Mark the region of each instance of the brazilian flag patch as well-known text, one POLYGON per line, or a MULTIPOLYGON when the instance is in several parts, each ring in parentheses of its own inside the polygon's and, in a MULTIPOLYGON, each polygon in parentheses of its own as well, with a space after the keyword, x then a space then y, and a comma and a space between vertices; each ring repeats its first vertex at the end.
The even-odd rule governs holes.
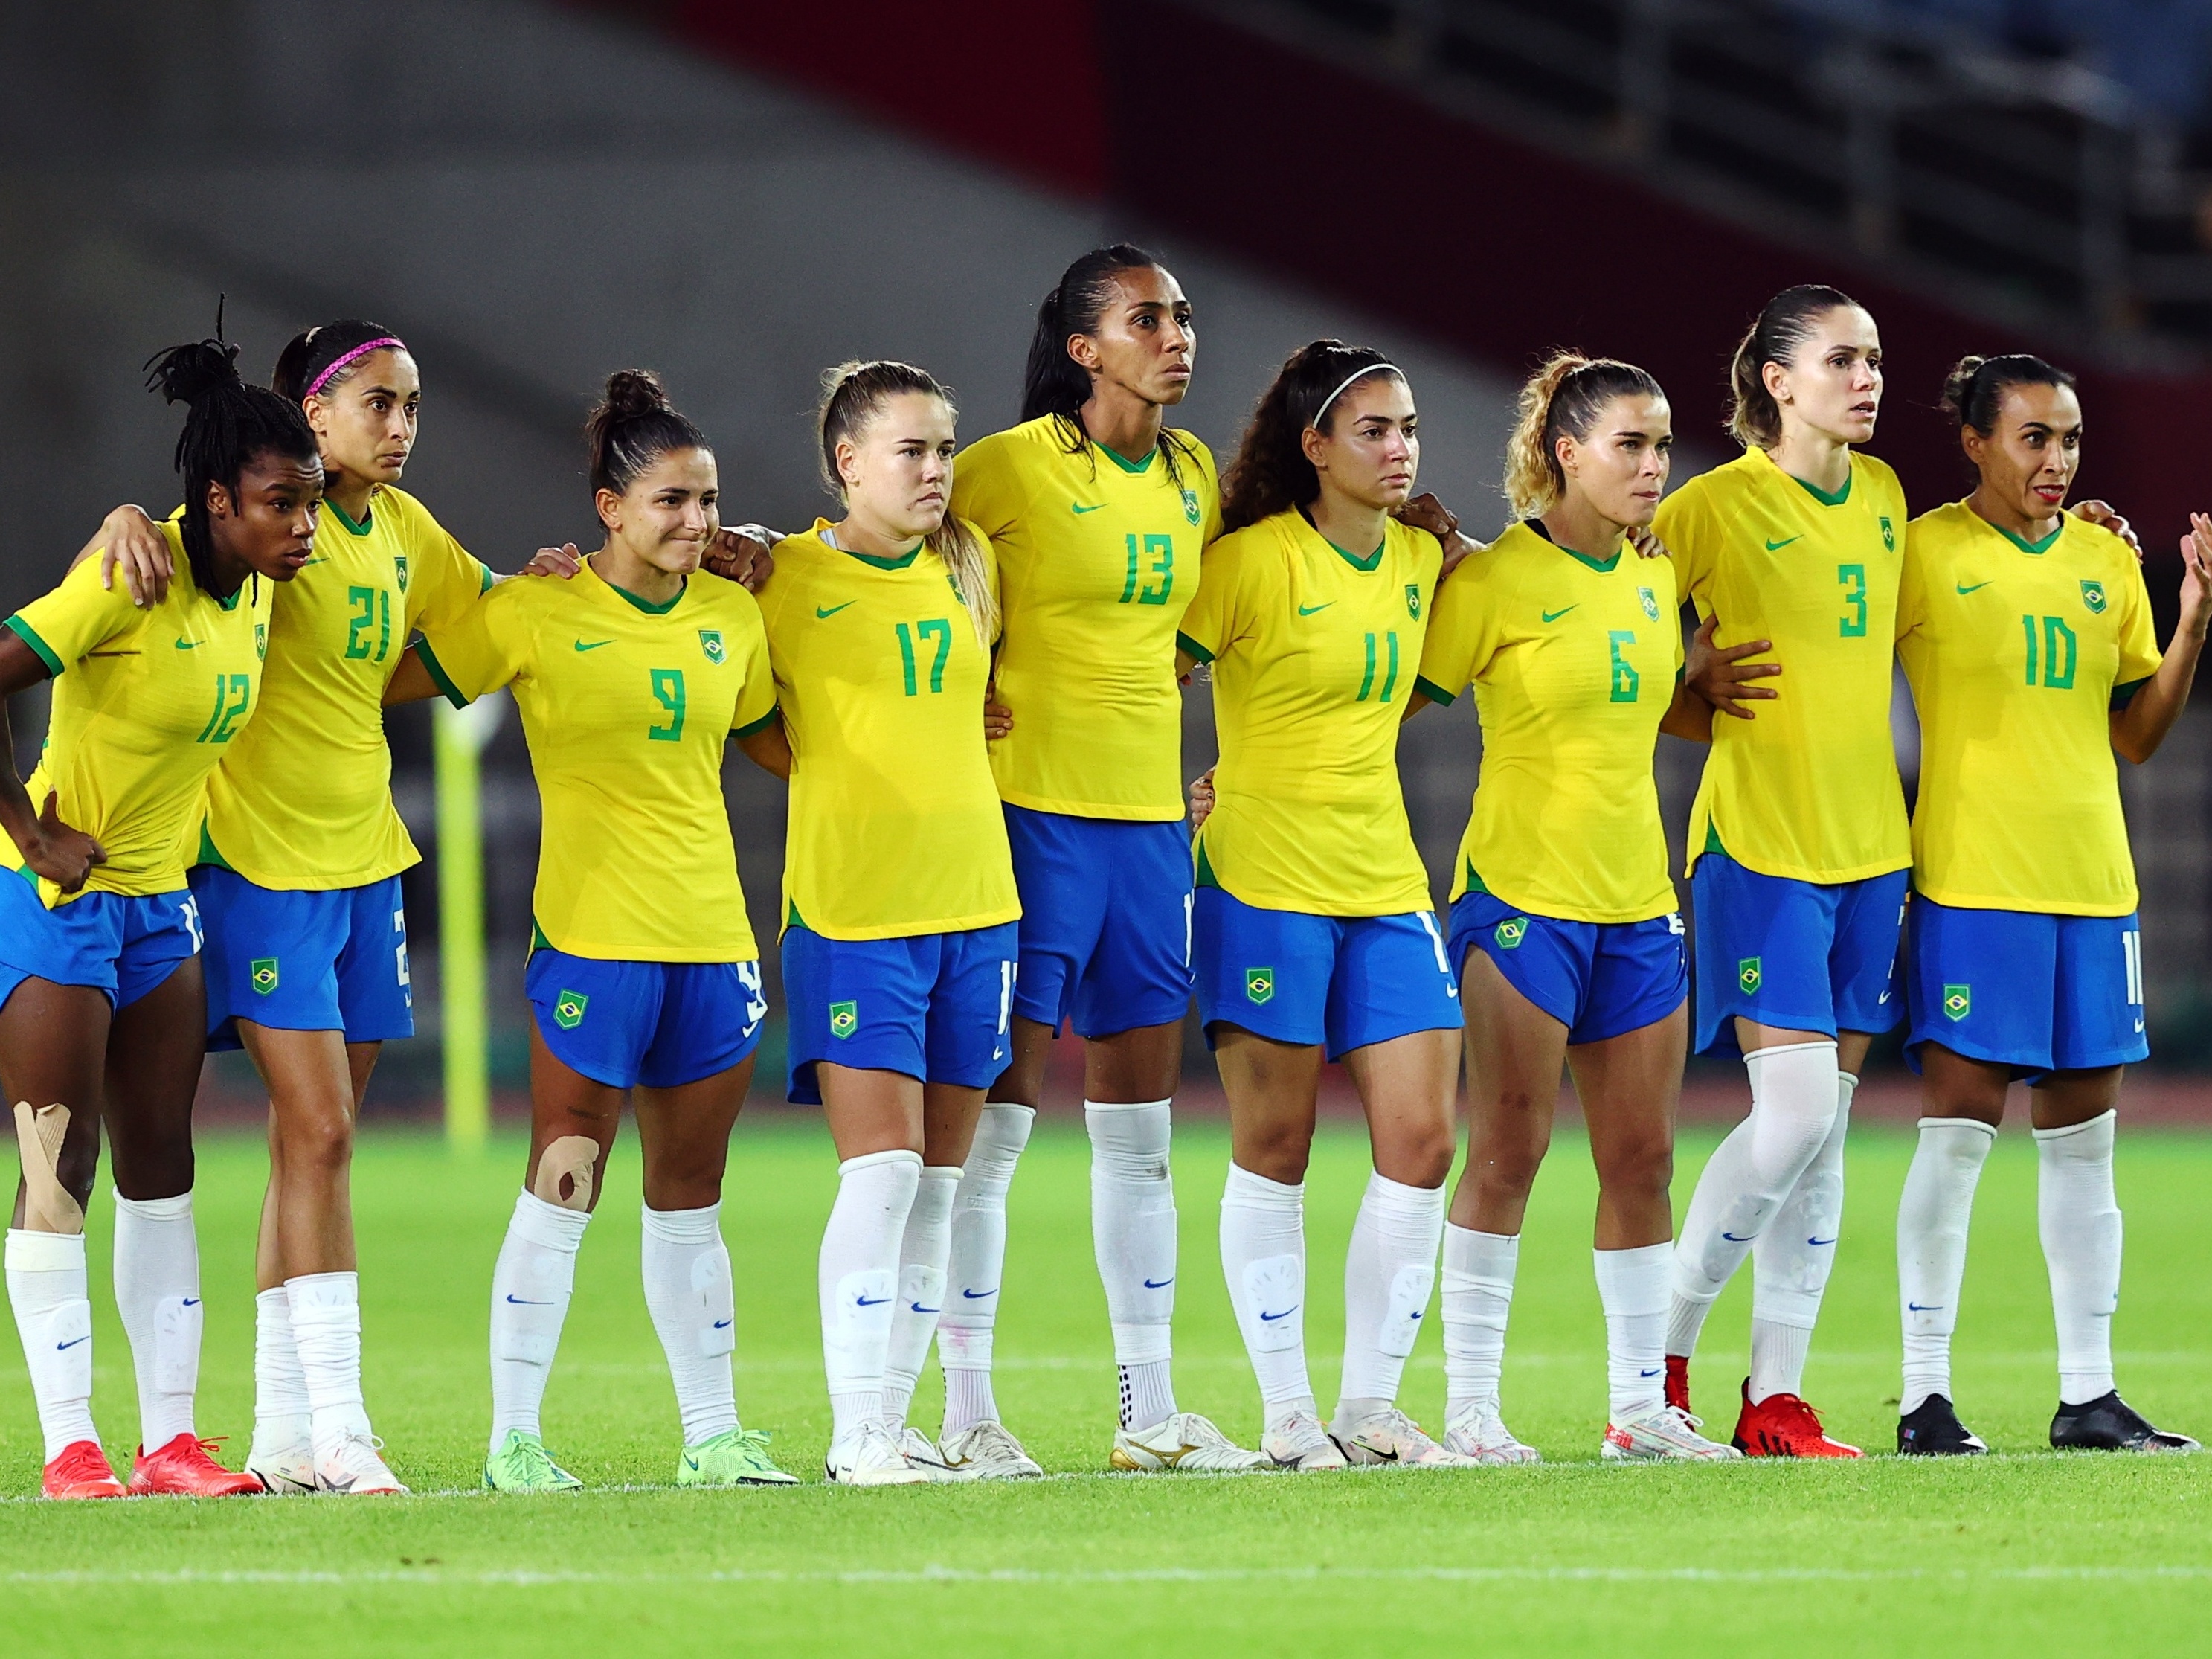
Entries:
POLYGON ((1409 616, 1417 621, 1420 615, 1420 591, 1418 584, 1408 583, 1405 586, 1405 596, 1409 616))
POLYGON ((1528 923, 1526 917, 1515 917, 1498 925, 1494 932, 1494 939, 1500 948, 1510 950, 1517 948, 1526 936, 1528 923))
POLYGON ((2084 604, 2092 614, 2102 614, 2107 607, 2107 598, 2101 581, 2084 579, 2080 583, 2084 604))
POLYGON ((1959 1022, 1968 1017, 1971 1012, 1971 986, 1965 984, 1948 984, 1944 987, 1942 1006, 1946 1017, 1954 1022, 1959 1022))
POLYGON ((1745 994, 1756 994, 1762 982, 1761 958, 1758 957, 1740 959, 1738 971, 1739 987, 1745 994))
POLYGON ((573 1030, 581 1024, 586 1015, 589 1000, 586 995, 570 990, 562 990, 554 1004, 553 1012, 556 1024, 564 1030, 573 1030))
POLYGON ((254 640, 258 659, 265 660, 267 644, 267 624, 258 622, 254 625, 254 640))
POLYGON ((274 992, 279 985, 279 968, 277 957, 252 959, 250 965, 250 981, 254 991, 258 994, 265 996, 274 992))
POLYGON ((1246 994, 1249 1000, 1256 1005, 1269 1002, 1275 993, 1275 970, 1271 967, 1248 967, 1245 975, 1246 994))
POLYGON ((410 575, 409 560, 406 555, 398 555, 394 559, 397 583, 401 594, 404 594, 408 588, 410 575))
POLYGON ((856 1032, 858 1023, 856 1000, 832 1002, 829 1007, 829 1024, 832 1036, 840 1040, 848 1039, 856 1032))
POLYGON ((726 661, 726 653, 722 634, 720 629, 702 629, 697 631, 704 654, 711 665, 722 665, 726 661))
POLYGON ((1648 619, 1656 622, 1659 617, 1659 609, 1654 591, 1650 586, 1638 586, 1638 592, 1642 607, 1648 619))
POLYGON ((1892 520, 1888 515, 1880 515, 1878 522, 1887 550, 1893 552, 1895 549, 1895 539, 1892 520))
POLYGON ((1185 489, 1181 491, 1182 507, 1188 522, 1194 526, 1200 526, 1201 516, 1198 496, 1194 490, 1185 489))

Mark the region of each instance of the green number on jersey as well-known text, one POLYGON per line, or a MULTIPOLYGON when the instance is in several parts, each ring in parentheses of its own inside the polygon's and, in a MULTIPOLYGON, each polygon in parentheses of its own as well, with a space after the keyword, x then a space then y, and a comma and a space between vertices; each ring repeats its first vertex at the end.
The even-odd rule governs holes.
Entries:
POLYGON ((655 668, 649 671, 652 696, 667 713, 669 719, 665 726, 657 725, 648 728, 648 740, 680 741, 686 710, 686 695, 684 672, 678 669, 655 668))
POLYGON ((895 625, 901 655, 904 695, 913 697, 920 693, 916 641, 926 643, 934 639, 937 644, 929 672, 929 691, 941 694, 951 646, 951 627, 947 618, 921 620, 911 625, 902 622, 895 625))
POLYGON ((348 621, 348 636, 343 654, 348 659, 372 659, 380 663, 387 659, 392 634, 389 590, 356 586, 348 588, 348 602, 353 611, 348 621), (376 642, 373 649, 367 635, 373 627, 378 631, 376 642))
POLYGON ((196 742, 213 744, 227 743, 234 734, 236 722, 246 709, 251 696, 251 678, 246 674, 216 675, 213 710, 196 742))
MULTIPOLYGON (((1400 669, 1400 645, 1397 632, 1390 631, 1382 635, 1386 656, 1385 676, 1377 701, 1383 703, 1391 702, 1400 669)), ((1367 701, 1374 690, 1378 656, 1376 634, 1369 633, 1364 635, 1364 671, 1362 683, 1355 701, 1367 701)))
POLYGON ((1636 636, 1632 631, 1608 630, 1611 662, 1611 681, 1610 701, 1616 702, 1633 702, 1638 700, 1641 678, 1634 667, 1622 655, 1622 646, 1634 644, 1636 636))
MULTIPOLYGON (((2042 617, 2041 685, 2049 689, 2068 690, 2074 688, 2078 653, 2078 639, 2068 624, 2057 616, 2042 617)), ((2037 618, 2029 615, 2021 616, 2025 642, 2025 684, 2033 686, 2038 683, 2039 658, 2037 618)))
POLYGON ((1839 584, 1846 587, 1844 602, 1853 609, 1853 614, 1839 619, 1839 635, 1844 637, 1865 637, 1869 631, 1866 571, 1863 564, 1838 564, 1838 577, 1839 584))
POLYGON ((1139 538, 1133 532, 1124 537, 1127 560, 1124 589, 1118 602, 1157 605, 1165 604, 1173 588, 1174 538, 1162 534, 1149 534, 1142 537, 1142 553, 1147 562, 1140 568, 1139 538), (1140 587, 1140 574, 1145 578, 1140 587))

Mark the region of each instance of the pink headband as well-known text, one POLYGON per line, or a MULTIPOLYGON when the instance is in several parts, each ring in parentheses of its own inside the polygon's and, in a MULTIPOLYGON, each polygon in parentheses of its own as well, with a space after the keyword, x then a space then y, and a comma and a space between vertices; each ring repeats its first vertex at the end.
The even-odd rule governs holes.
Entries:
POLYGON ((395 337, 386 336, 368 342, 351 349, 332 362, 308 386, 301 399, 315 396, 332 377, 361 357, 377 350, 390 348, 405 349, 404 343, 395 337))

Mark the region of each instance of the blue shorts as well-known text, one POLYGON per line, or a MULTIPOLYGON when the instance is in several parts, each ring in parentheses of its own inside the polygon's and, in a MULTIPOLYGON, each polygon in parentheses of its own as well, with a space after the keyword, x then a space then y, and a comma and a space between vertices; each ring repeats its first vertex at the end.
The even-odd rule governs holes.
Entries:
POLYGON ((1425 911, 1376 917, 1339 918, 1251 907, 1217 886, 1196 890, 1193 936, 1197 998, 1211 1047, 1216 1023, 1231 1024, 1277 1042, 1324 1045, 1332 1061, 1349 1051, 1421 1030, 1460 1028, 1456 981, 1433 913, 1425 911))
POLYGON ((796 924, 787 927, 781 942, 789 1030, 789 1100, 804 1105, 822 1103, 815 1067, 824 1060, 843 1066, 899 1073, 927 1082, 980 1089, 994 1082, 1010 1061, 1009 1023, 1016 983, 1018 923, 1009 921, 981 929, 864 941, 834 940, 796 924))
POLYGON ((757 1048, 766 1012, 758 963, 668 963, 585 958, 541 945, 532 951, 526 969, 526 994, 545 1046, 560 1062, 588 1079, 616 1089, 672 1088, 718 1074, 740 1063, 757 1048))
POLYGON ((1084 1038, 1108 1036, 1129 1030, 1181 1022, 1191 1001, 1190 942, 1193 867, 1188 832, 1182 822, 1156 823, 1085 818, 1007 805, 1004 810, 1023 912, 1018 924, 1020 973, 1012 1011, 1018 1016, 1059 1029, 1065 1020, 1084 1038))
POLYGON ((1908 916, 1907 984, 1911 1025, 1905 1055, 1916 1072, 1920 1068, 1918 1044, 1932 1042, 1970 1059, 2003 1064, 2032 1081, 2053 1070, 2100 1069, 2147 1059, 2140 935, 2136 916, 2092 917, 1948 907, 1916 895, 1908 916))
POLYGON ((237 1019, 283 1030, 341 1030, 346 1042, 372 1042, 411 1036, 414 1028, 402 888, 398 876, 351 889, 309 890, 264 889, 226 867, 204 864, 191 871, 191 887, 205 926, 210 1050, 239 1049, 237 1019))
POLYGON ((1462 969, 1469 949, 1480 947, 1517 993, 1567 1027, 1570 1046, 1601 1041, 1662 1021, 1682 1006, 1688 994, 1687 961, 1680 914, 1632 923, 1596 924, 1555 919, 1517 911, 1487 892, 1468 891, 1454 903, 1449 915, 1449 960, 1462 969))
POLYGON ((1822 884, 1753 872, 1723 853, 1707 852, 1699 857, 1692 876, 1697 994, 1695 1053, 1738 1054, 1733 1019, 1739 1017, 1778 1029, 1808 1031, 1881 1033, 1897 1024, 1902 1015, 1893 976, 1908 877, 1904 869, 1843 884, 1822 884))
POLYGON ((126 1007, 163 984, 178 966, 201 949, 201 924, 192 896, 185 889, 152 896, 128 896, 92 890, 49 911, 40 899, 34 878, 0 870, 0 1006, 27 978, 36 977, 59 985, 93 987, 106 994, 113 1009, 126 1007))

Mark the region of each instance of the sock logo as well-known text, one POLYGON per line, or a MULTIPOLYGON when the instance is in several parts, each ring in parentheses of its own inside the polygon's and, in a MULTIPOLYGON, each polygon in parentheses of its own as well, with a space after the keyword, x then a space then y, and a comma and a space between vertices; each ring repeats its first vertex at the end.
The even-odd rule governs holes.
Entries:
POLYGON ((1961 1021, 1969 1016, 1971 1010, 1971 986, 1965 984, 1948 984, 1943 988, 1942 1007, 1947 1017, 1954 1022, 1961 1021))
POLYGON ((279 969, 277 957, 252 959, 250 965, 250 981, 254 991, 260 995, 268 995, 277 988, 279 981, 279 969))
POLYGON ((1526 917, 1516 917, 1498 925, 1494 933, 1495 941, 1500 948, 1510 950, 1517 948, 1525 937, 1528 923, 1526 917))
POLYGON ((1740 960, 1738 969, 1739 987, 1745 994, 1756 994, 1762 982, 1761 957, 1752 957, 1740 960))
POLYGON ((829 1006, 829 1024, 832 1037, 841 1040, 847 1039, 854 1034, 858 1024, 856 1000, 832 1002, 829 1006))
POLYGON ((563 1030, 574 1030, 581 1024, 586 1016, 589 998, 585 994, 565 989, 559 994, 553 1008, 554 1019, 557 1026, 563 1030))
POLYGON ((1245 988, 1248 999, 1255 1005, 1264 1004, 1271 1000, 1275 992, 1275 970, 1271 967, 1251 967, 1247 969, 1245 975, 1245 988))

